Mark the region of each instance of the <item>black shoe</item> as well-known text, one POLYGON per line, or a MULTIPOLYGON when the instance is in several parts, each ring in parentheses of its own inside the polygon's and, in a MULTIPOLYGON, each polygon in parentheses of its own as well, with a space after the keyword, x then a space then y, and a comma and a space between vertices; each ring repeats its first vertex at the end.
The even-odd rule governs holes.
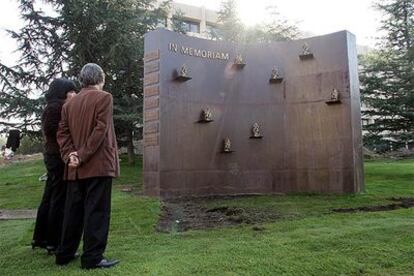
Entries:
POLYGON ((58 265, 63 266, 68 264, 72 261, 79 257, 80 255, 79 253, 75 253, 72 257, 66 258, 60 258, 56 257, 56 259, 55 263, 58 265))
POLYGON ((46 249, 47 245, 47 243, 45 241, 43 242, 38 241, 34 240, 33 241, 32 239, 31 246, 33 250, 37 247, 44 249, 46 249))
POLYGON ((48 255, 55 255, 56 253, 56 247, 52 246, 47 246, 46 249, 48 253, 48 255))
POLYGON ((102 259, 99 263, 93 266, 82 266, 83 269, 89 269, 104 268, 108 268, 112 267, 116 265, 121 261, 117 260, 112 260, 102 259))

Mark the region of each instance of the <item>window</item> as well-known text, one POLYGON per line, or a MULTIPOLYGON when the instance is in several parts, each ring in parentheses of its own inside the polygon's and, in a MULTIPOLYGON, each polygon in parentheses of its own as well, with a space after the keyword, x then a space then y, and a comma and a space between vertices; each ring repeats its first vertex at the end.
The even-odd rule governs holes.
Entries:
POLYGON ((200 24, 198 22, 188 21, 184 21, 183 24, 185 31, 188 32, 196 33, 200 33, 200 24))

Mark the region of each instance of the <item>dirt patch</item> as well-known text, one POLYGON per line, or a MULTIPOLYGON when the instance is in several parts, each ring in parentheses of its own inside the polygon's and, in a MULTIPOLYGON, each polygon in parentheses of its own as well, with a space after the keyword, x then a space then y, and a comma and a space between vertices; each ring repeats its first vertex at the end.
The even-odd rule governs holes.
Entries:
POLYGON ((413 208, 414 206, 414 198, 404 198, 400 197, 396 198, 394 197, 389 199, 390 200, 396 202, 396 203, 387 204, 387 205, 366 206, 351 208, 343 208, 333 209, 334 212, 344 213, 361 212, 373 212, 384 211, 388 211, 405 208, 413 208))
MULTIPOLYGON (((158 232, 183 232, 191 229, 195 230, 217 228, 243 224, 252 226, 252 230, 258 232, 266 230, 261 224, 269 222, 274 222, 292 216, 285 213, 278 213, 275 209, 261 208, 244 208, 232 206, 231 200, 227 203, 213 207, 208 207, 216 199, 230 199, 236 197, 208 197, 208 198, 172 200, 162 202, 162 208, 156 229, 158 232)), ((366 206, 351 208, 340 208, 329 211, 326 214, 333 212, 343 213, 364 212, 389 211, 404 208, 414 208, 414 198, 395 197, 388 199, 394 203, 384 205, 366 206)))
MULTIPOLYGON (((212 208, 206 207, 206 199, 198 199, 200 200, 171 201, 163 202, 161 213, 156 230, 160 232, 181 232, 193 229, 207 229, 244 224, 254 225, 266 222, 274 221, 281 218, 281 215, 269 210, 256 209, 248 208, 250 209, 228 206, 220 206, 212 208)), ((258 226, 253 226, 253 231, 261 231, 266 230, 262 227, 258 226)))
POLYGON ((36 218, 37 210, 33 209, 0 209, 0 220, 6 220, 25 219, 32 219, 36 218))
POLYGON ((21 162, 23 162, 35 160, 41 160, 43 157, 44 156, 40 153, 36 153, 38 154, 24 155, 18 154, 8 160, 4 159, 4 157, 0 157, 0 167, 10 164, 21 162))
POLYGON ((143 194, 143 193, 142 189, 138 188, 133 185, 115 185, 114 187, 120 191, 124 193, 130 194, 138 196, 142 196, 143 194))

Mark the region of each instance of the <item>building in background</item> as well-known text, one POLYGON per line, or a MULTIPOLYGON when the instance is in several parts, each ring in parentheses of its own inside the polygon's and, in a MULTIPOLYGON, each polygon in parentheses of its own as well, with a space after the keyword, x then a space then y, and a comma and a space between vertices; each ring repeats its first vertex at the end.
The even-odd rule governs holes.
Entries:
POLYGON ((194 36, 202 38, 209 38, 212 31, 217 27, 218 23, 218 15, 217 11, 212 10, 201 7, 195 6, 174 2, 172 2, 172 7, 169 12, 164 27, 171 30, 172 28, 172 19, 174 15, 180 11, 183 15, 184 19, 184 23, 185 29, 188 35, 194 36))

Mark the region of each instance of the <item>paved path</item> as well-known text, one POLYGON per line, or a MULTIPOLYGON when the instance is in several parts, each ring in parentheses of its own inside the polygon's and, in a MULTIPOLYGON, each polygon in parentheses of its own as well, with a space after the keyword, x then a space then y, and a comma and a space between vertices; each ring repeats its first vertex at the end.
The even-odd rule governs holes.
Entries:
POLYGON ((36 218, 36 214, 37 210, 35 209, 0 209, 0 220, 4 220, 23 219, 32 219, 36 218))

